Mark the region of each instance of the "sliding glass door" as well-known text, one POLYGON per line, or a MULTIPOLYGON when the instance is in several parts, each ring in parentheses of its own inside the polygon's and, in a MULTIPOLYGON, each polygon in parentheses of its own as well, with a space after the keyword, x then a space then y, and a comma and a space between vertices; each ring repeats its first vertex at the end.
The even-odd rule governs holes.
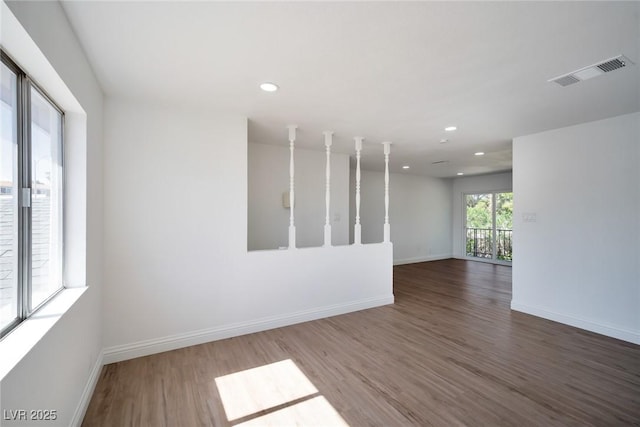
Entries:
POLYGON ((491 192, 487 193, 469 194, 465 195, 465 207, 466 211, 465 222, 465 256, 485 259, 510 262, 513 256, 512 249, 512 231, 513 197, 512 192, 491 192))

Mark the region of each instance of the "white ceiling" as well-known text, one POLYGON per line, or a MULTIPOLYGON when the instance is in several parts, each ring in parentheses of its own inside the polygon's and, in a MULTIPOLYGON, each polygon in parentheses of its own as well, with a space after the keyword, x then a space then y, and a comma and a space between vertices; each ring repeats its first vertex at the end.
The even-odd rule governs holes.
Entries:
POLYGON ((286 124, 299 124, 298 146, 323 149, 322 130, 335 130, 334 149, 346 153, 353 153, 353 136, 365 136, 364 166, 375 170, 383 164, 381 141, 392 140, 391 171, 444 177, 511 170, 511 141, 514 137, 640 110, 640 65, 629 67, 564 88, 546 80, 622 53, 640 64, 640 2, 362 2, 340 3, 306 2, 69 2, 62 4, 107 95, 156 103, 212 109, 245 115, 250 119, 249 138, 252 143, 287 144, 286 124), (277 93, 263 93, 257 86, 264 81, 276 82, 281 88, 277 93), (457 132, 445 133, 444 126, 457 125, 457 132), (472 155, 476 151, 487 152, 482 158, 472 155), (443 160, 449 161, 435 167, 431 162, 443 160), (405 164, 412 166, 407 172, 400 168, 405 164))

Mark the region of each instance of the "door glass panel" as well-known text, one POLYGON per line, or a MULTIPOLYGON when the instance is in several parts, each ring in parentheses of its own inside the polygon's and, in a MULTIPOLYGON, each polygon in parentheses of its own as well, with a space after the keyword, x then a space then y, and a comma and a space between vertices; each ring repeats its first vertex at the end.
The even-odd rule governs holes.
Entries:
POLYGON ((513 193, 509 192, 510 193, 499 193, 495 194, 496 200, 496 258, 499 260, 511 261, 513 256, 512 249, 513 210, 513 193))
POLYGON ((493 255, 493 223, 492 219, 493 199, 492 194, 474 194, 466 195, 466 255, 474 257, 487 258, 491 259, 493 255))

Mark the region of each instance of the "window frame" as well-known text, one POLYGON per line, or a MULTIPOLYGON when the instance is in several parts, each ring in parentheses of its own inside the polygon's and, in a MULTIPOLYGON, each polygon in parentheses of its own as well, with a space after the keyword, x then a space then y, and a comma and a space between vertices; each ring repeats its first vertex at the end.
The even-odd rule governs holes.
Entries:
POLYGON ((66 226, 65 215, 66 172, 65 161, 65 112, 4 50, 0 49, 0 61, 16 75, 16 85, 17 115, 16 122, 17 152, 17 159, 16 163, 17 171, 16 201, 17 205, 17 268, 16 272, 17 284, 17 317, 0 330, 0 339, 4 338, 20 324, 31 316, 57 295, 65 289, 65 230, 66 226), (60 241, 56 242, 60 250, 60 282, 57 288, 36 306, 32 308, 32 209, 33 205, 32 170, 32 153, 31 92, 33 88, 48 104, 60 114, 59 142, 61 175, 60 186, 60 207, 59 211, 60 231, 60 241), (30 200, 26 203, 24 189, 29 189, 30 200))

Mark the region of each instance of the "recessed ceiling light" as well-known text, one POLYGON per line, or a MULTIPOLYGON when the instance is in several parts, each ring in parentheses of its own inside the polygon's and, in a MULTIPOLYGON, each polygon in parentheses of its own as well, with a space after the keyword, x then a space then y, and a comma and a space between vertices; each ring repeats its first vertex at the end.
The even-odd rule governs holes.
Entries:
POLYGON ((411 167, 409 165, 405 165, 401 167, 404 169, 408 169, 411 167))
POLYGON ((454 131, 458 128, 455 126, 449 126, 445 128, 445 131, 449 132, 454 131))
POLYGON ((482 152, 477 152, 473 154, 475 154, 475 156, 482 156, 486 153, 482 152))
POLYGON ((462 172, 458 172, 457 175, 460 176, 464 175, 464 173, 462 172))
POLYGON ((267 82, 260 84, 260 88, 264 91, 269 92, 274 92, 278 90, 279 88, 276 84, 268 82, 267 82))
POLYGON ((443 144, 449 142, 449 140, 447 139, 441 139, 440 142, 440 144, 443 144))

